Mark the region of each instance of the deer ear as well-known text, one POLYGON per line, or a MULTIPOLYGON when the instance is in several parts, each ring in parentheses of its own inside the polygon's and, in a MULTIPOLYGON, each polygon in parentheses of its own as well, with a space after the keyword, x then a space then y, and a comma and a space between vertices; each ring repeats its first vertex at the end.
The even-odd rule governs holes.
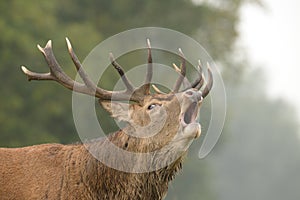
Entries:
POLYGON ((129 122, 131 118, 131 116, 130 118, 132 106, 126 103, 117 102, 109 101, 99 101, 99 102, 103 108, 111 114, 111 117, 115 118, 120 121, 124 121, 129 122))

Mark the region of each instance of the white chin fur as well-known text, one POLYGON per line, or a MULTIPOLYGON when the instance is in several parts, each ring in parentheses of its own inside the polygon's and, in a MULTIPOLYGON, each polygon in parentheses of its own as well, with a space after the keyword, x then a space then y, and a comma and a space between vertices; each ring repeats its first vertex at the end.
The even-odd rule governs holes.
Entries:
POLYGON ((201 125, 198 123, 194 122, 194 123, 189 124, 184 127, 183 134, 184 136, 194 138, 198 138, 200 136, 201 132, 201 125))
POLYGON ((193 141, 194 139, 199 137, 201 133, 201 126, 199 123, 193 122, 195 123, 186 124, 181 126, 178 133, 176 135, 173 140, 174 144, 179 151, 186 151, 193 141))

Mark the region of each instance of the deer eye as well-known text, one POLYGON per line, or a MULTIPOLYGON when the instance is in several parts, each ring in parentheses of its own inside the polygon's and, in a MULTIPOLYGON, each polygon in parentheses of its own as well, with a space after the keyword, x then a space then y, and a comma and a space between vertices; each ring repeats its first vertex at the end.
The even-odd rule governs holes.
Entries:
POLYGON ((154 109, 157 105, 158 106, 160 105, 155 103, 154 104, 150 104, 147 109, 150 110, 154 109))

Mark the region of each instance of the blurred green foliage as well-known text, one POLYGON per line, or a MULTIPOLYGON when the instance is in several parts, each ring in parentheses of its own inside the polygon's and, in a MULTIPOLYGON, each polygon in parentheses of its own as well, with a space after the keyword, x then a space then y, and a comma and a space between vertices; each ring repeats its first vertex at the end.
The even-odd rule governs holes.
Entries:
POLYGON ((190 35, 199 35, 205 46, 214 57, 214 59, 222 59, 232 47, 237 34, 236 28, 237 18, 237 11, 204 5, 197 6, 190 1, 145 1, 133 0, 115 1, 99 1, 93 0, 85 2, 77 0, 54 1, 43 1, 39 2, 32 0, 25 1, 20 0, 0 1, 0 30, 1 34, 0 41, 0 75, 3 82, 0 87, 2 96, 1 100, 0 125, 0 146, 21 146, 47 142, 58 142, 67 143, 78 140, 71 116, 71 92, 65 90, 55 83, 43 82, 26 83, 24 75, 20 72, 20 65, 25 65, 34 71, 43 72, 48 71, 42 57, 35 47, 36 44, 44 45, 48 39, 52 39, 54 44, 53 48, 57 58, 67 73, 74 77, 75 73, 65 46, 64 37, 68 36, 75 44, 78 57, 82 60, 94 46, 106 38, 127 29, 145 26, 160 26, 177 30, 190 35))
MULTIPOLYGON (((20 72, 20 65, 25 65, 34 71, 47 72, 48 70, 42 57, 35 47, 37 43, 44 45, 48 39, 52 39, 54 44, 53 48, 57 58, 67 73, 74 77, 74 68, 69 60, 63 39, 67 35, 74 43, 78 57, 82 60, 94 46, 109 36, 131 28, 146 26, 157 26, 174 29, 189 35, 198 35, 214 57, 221 60, 232 47, 237 34, 236 27, 237 19, 237 12, 204 5, 197 6, 190 1, 173 1, 169 0, 157 1, 124 0, 98 1, 94 0, 88 1, 73 0, 57 1, 12 0, 0 2, 0 74, 2 82, 0 86, 1 99, 0 110, 0 147, 14 147, 53 142, 67 143, 79 141, 73 122, 71 107, 71 92, 66 90, 57 84, 49 82, 26 82, 26 77, 20 72)), ((207 166, 202 164, 202 173, 193 175, 195 179, 190 183, 195 187, 189 187, 190 198, 184 199, 194 199, 199 195, 203 197, 212 196, 207 183, 207 166), (193 184, 196 180, 202 180, 196 184, 193 184), (201 183, 201 189, 197 188, 201 183)), ((197 172, 198 168, 191 163, 188 168, 191 173, 197 172)), ((169 195, 170 199, 181 198, 177 192, 169 195)), ((180 185, 181 192, 185 187, 180 185)), ((106 115, 101 111, 98 115, 106 115)), ((106 127, 112 126, 109 122, 106 127)), ((108 79, 103 82, 111 81, 108 79)))
MULTIPOLYGON (((247 63, 234 59, 234 45, 238 36, 237 26, 239 21, 239 12, 242 5, 248 2, 260 2, 255 0, 214 0, 215 4, 197 3, 197 1, 183 0, 146 1, 136 0, 95 0, 85 1, 77 0, 53 1, 18 0, 0 1, 0 76, 1 80, 0 89, 0 147, 16 147, 49 142, 70 143, 79 141, 72 117, 71 98, 71 92, 52 82, 34 82, 28 83, 25 76, 21 73, 20 65, 25 65, 34 71, 47 72, 48 70, 42 56, 34 46, 38 43, 44 45, 48 39, 52 39, 54 43, 54 53, 64 69, 71 77, 75 76, 74 68, 71 63, 65 46, 64 37, 68 36, 73 42, 78 56, 81 61, 95 45, 112 35, 131 28, 147 26, 156 26, 170 28, 192 36, 200 42, 215 60, 221 63, 227 90, 228 100, 228 114, 224 132, 215 154, 203 161, 195 159, 198 149, 197 144, 193 146, 184 166, 184 170, 170 186, 169 200, 184 199, 243 199, 242 194, 236 198, 229 195, 225 198, 226 194, 238 186, 242 185, 240 180, 236 180, 232 171, 232 162, 238 162, 256 166, 256 170, 250 175, 254 177, 259 170, 260 165, 254 162, 262 162, 269 159, 268 154, 259 154, 268 151, 275 153, 283 159, 286 165, 281 165, 280 159, 269 163, 270 169, 275 163, 277 172, 281 172, 284 166, 292 168, 300 161, 292 154, 292 163, 285 159, 289 152, 300 152, 296 142, 297 125, 290 115, 291 111, 285 103, 271 101, 263 94, 265 90, 259 89, 263 83, 257 85, 256 74, 247 73, 247 63), (286 151, 276 151, 277 145, 286 151), (238 146, 232 149, 228 148, 228 144, 238 146), (272 121, 265 123, 271 114, 272 121), (241 143, 243 136, 248 140, 241 143), (238 140, 230 138, 242 137, 238 140), (221 173, 229 176, 217 175, 221 173)), ((291 174, 275 179, 279 182, 281 178, 294 177, 291 174)), ((105 121, 106 125, 110 128, 112 122, 105 121)), ((240 166, 246 173, 249 167, 240 166)), ((274 177, 275 172, 270 174, 267 178, 274 177)), ((102 81, 108 83, 110 77, 102 81)), ((107 115, 102 110, 99 115, 107 115)), ((208 127, 204 122, 203 127, 208 127)), ((246 183, 255 184, 250 181, 246 183)))

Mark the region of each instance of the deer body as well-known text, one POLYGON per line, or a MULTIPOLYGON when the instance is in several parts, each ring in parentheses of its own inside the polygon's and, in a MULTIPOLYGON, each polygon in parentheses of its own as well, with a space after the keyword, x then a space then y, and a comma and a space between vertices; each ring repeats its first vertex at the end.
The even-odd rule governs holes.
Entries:
MULTIPOLYGON (((69 145, 53 144, 45 144, 21 148, 13 148, 9 149, 5 148, 0 149, 0 157, 2 161, 0 165, 1 178, 0 185, 0 195, 1 199, 104 199, 125 199, 162 199, 166 194, 168 187, 168 182, 173 179, 174 175, 181 167, 181 163, 182 157, 178 158, 171 166, 155 171, 147 173, 129 173, 116 170, 106 166, 92 156, 82 144, 69 145)), ((91 144, 96 146, 101 145, 106 139, 103 138, 91 144)), ((115 138, 117 133, 119 139, 121 132, 116 132, 109 138, 115 138)))
POLYGON ((69 41, 67 40, 70 55, 84 84, 74 81, 65 74, 57 62, 52 51, 51 41, 48 42, 45 48, 38 47, 43 54, 50 68, 50 73, 40 73, 32 72, 22 66, 23 72, 27 75, 29 80, 53 80, 74 91, 94 96, 99 98, 99 102, 115 119, 127 122, 127 126, 105 137, 96 139, 83 144, 62 145, 58 144, 46 144, 20 148, 0 148, 0 199, 96 199, 109 200, 116 199, 120 200, 139 199, 144 200, 163 199, 166 195, 169 183, 182 166, 182 161, 192 141, 200 135, 201 131, 200 124, 196 121, 203 98, 208 94, 212 86, 212 73, 208 67, 209 78, 203 90, 199 91, 204 83, 203 75, 200 66, 198 72, 199 78, 187 88, 179 92, 180 86, 184 80, 185 72, 185 58, 180 49, 182 61, 181 68, 175 67, 180 74, 172 92, 165 94, 154 87, 156 93, 150 94, 150 83, 152 75, 152 60, 150 43, 148 39, 148 67, 145 84, 138 88, 134 88, 126 77, 122 68, 111 55, 112 64, 120 74, 127 89, 123 91, 108 91, 98 87, 88 78, 74 52, 69 41), (133 157, 120 156, 110 148, 111 144, 121 150, 132 153, 133 157), (110 164, 104 163, 99 157, 108 159, 110 164), (128 104, 123 101, 128 100, 135 103, 128 104))
POLYGON ((67 154, 73 150, 72 146, 67 146, 56 144, 47 144, 43 145, 40 145, 22 148, 0 149, 0 154, 1 160, 0 166, 1 176, 0 193, 1 199, 47 199, 48 197, 52 197, 52 199, 60 199, 53 196, 59 197, 60 189, 62 181, 61 180, 65 171, 65 167, 67 160, 67 154), (47 177, 46 179, 42 177, 47 177))
POLYGON ((45 145, 40 145, 16 149, 5 150, 1 150, 0 156, 8 162, 0 164, 1 176, 0 193, 1 199, 121 199, 162 199, 162 196, 167 192, 168 180, 161 180, 160 173, 152 172, 148 174, 132 174, 118 171, 107 167, 92 157, 82 145, 70 145, 49 144, 45 145))

